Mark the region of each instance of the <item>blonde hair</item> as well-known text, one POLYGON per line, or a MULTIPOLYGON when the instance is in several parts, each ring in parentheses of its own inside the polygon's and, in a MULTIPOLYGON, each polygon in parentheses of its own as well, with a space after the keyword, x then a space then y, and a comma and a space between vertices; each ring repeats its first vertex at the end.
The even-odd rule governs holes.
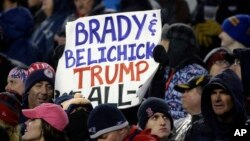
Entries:
POLYGON ((19 125, 13 126, 8 124, 1 119, 0 120, 0 126, 4 128, 7 132, 9 136, 10 141, 21 141, 21 138, 20 129, 19 125))

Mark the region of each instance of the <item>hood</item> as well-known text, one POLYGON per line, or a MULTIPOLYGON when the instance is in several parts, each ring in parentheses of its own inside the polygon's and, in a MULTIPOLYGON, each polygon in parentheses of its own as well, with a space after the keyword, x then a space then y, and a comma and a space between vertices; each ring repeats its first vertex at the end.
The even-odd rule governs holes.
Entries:
POLYGON ((4 38, 7 40, 11 41, 18 38, 23 37, 29 37, 31 33, 33 26, 34 22, 31 14, 26 8, 22 7, 18 7, 7 11, 0 16, 0 26, 2 26, 4 34, 4 38))
POLYGON ((212 88, 214 84, 219 85, 220 85, 226 89, 226 91, 228 91, 232 98, 234 105, 233 112, 233 122, 231 123, 236 123, 241 121, 245 121, 246 114, 244 104, 244 100, 245 100, 243 92, 243 88, 241 80, 238 77, 231 69, 228 69, 212 78, 211 79, 208 84, 204 87, 201 99, 201 103, 205 103, 207 104, 202 104, 201 107, 202 113, 205 119, 209 122, 215 123, 213 122, 216 121, 216 116, 213 111, 210 98, 212 88))

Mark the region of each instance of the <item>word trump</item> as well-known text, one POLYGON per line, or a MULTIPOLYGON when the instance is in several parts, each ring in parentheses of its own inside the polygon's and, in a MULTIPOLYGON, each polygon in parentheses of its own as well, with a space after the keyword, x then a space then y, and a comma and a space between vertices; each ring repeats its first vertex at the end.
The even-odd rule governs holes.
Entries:
POLYGON ((124 77, 126 77, 130 79, 130 81, 139 81, 141 80, 140 75, 144 73, 149 67, 148 63, 145 61, 140 61, 136 63, 134 62, 129 62, 129 65, 127 66, 123 63, 119 64, 115 64, 115 68, 114 69, 109 65, 103 68, 101 66, 97 65, 92 67, 88 67, 78 68, 74 69, 74 73, 79 75, 78 79, 79 77, 78 84, 78 89, 82 89, 84 84, 83 82, 85 74, 86 73, 91 74, 86 76, 90 76, 90 86, 92 87, 97 85, 101 85, 105 83, 110 85, 111 84, 115 83, 113 82, 117 82, 119 83, 124 82, 124 77), (111 75, 110 70, 114 70, 114 74, 113 72, 111 75), (106 76, 101 76, 101 74, 103 74, 106 76))
POLYGON ((243 135, 247 133, 247 130, 245 129, 236 129, 234 135, 235 136, 245 136, 243 135))

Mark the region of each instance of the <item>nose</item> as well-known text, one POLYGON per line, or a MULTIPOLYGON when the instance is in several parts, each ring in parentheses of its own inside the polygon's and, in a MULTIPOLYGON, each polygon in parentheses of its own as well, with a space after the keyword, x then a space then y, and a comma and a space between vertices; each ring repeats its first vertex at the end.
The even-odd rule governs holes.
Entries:
POLYGON ((10 89, 10 87, 9 82, 5 87, 5 91, 9 91, 10 89))
POLYGON ((161 125, 165 125, 166 124, 166 120, 165 117, 160 117, 160 123, 161 125))
POLYGON ((221 94, 220 93, 216 93, 216 101, 220 101, 221 99, 221 94))
POLYGON ((47 94, 47 88, 44 84, 41 89, 41 93, 43 94, 47 94))

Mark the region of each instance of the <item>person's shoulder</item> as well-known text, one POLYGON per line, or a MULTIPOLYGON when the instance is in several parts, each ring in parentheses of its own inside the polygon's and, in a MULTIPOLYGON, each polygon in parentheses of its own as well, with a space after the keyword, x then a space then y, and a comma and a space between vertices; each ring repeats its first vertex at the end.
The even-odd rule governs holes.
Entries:
POLYGON ((159 141, 159 138, 157 136, 151 135, 151 131, 150 129, 142 130, 136 126, 131 126, 130 133, 128 136, 125 140, 126 141, 133 141, 131 140, 136 141, 159 141))

